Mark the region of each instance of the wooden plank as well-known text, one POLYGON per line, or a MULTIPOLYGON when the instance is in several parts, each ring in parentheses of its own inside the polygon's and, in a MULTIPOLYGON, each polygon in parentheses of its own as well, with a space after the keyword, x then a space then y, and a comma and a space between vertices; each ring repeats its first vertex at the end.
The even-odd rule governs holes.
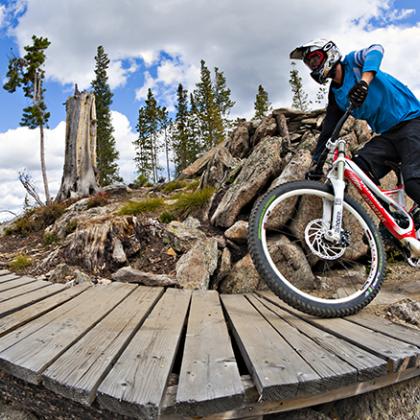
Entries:
POLYGON ((9 273, 0 277, 0 283, 2 283, 7 282, 20 277, 19 275, 13 273, 9 273))
POLYGON ((0 295, 0 302, 4 302, 15 297, 20 296, 38 289, 50 286, 53 283, 49 282, 40 280, 37 280, 22 286, 4 291, 0 295))
POLYGON ((321 379, 318 390, 323 391, 336 388, 340 386, 344 386, 357 381, 357 370, 340 358, 334 353, 327 351, 322 347, 288 323, 275 312, 270 310, 264 305, 254 296, 248 294, 247 298, 260 313, 273 327, 295 350, 313 369, 319 375, 321 379))
POLYGON ((269 301, 258 296, 258 298, 261 302, 291 325, 310 338, 329 352, 336 354, 338 357, 356 369, 358 373, 357 380, 361 382, 377 377, 381 376, 387 373, 387 363, 385 359, 378 357, 359 347, 320 329, 297 317, 273 304, 269 301))
POLYGON ((129 344, 109 374, 98 388, 97 398, 101 406, 109 410, 135 417, 157 418, 169 375, 173 365, 190 300, 191 290, 168 289, 145 322, 129 344))
MULTIPOLYGON (((79 295, 91 286, 83 284, 69 288, 68 288, 43 300, 4 317, 0 319, 0 337, 5 335, 25 324, 37 318, 54 309, 60 305, 79 295)), ((46 292, 55 286, 49 286, 48 288, 43 288, 35 292, 46 292)), ((2 308, 10 303, 14 303, 15 299, 2 303, 2 308)), ((29 293, 24 296, 29 296, 33 293, 29 293)))
POLYGON ((321 380, 319 376, 283 338, 242 295, 222 295, 221 298, 231 324, 234 335, 246 364, 261 395, 262 399, 281 399, 293 397, 299 392, 318 392, 321 380))
POLYGON ((346 318, 347 320, 363 326, 370 329, 381 333, 385 335, 417 346, 420 347, 420 330, 406 326, 396 324, 389 320, 373 316, 366 313, 361 312, 357 314, 346 318))
POLYGON ((2 283, 0 283, 0 293, 10 289, 16 288, 33 282, 37 279, 30 277, 25 276, 23 277, 19 277, 9 281, 2 283))
MULTIPOLYGON (((352 384, 338 389, 334 391, 328 391, 321 394, 304 396, 287 400, 269 401, 246 401, 240 406, 233 410, 206 416, 206 420, 216 420, 239 419, 247 418, 251 415, 265 415, 290 411, 332 402, 338 400, 348 398, 365 393, 370 392, 392 385, 420 376, 420 368, 411 368, 405 371, 388 374, 382 377, 359 383, 352 384)), ((163 410, 163 415, 159 418, 162 420, 172 420, 172 407, 170 406, 163 410), (168 416, 165 416, 166 412, 168 412, 168 416)))
POLYGON ((50 286, 35 290, 8 300, 0 305, 0 318, 25 307, 33 304, 62 290, 66 288, 66 286, 62 284, 51 284, 50 286))
POLYGON ((408 344, 384 335, 380 333, 353 323, 341 318, 333 318, 323 319, 308 315, 294 309, 283 302, 273 294, 269 294, 263 293, 263 296, 271 296, 271 300, 277 305, 291 313, 298 316, 313 325, 356 345, 378 356, 387 360, 389 370, 394 371, 404 370, 410 367, 417 366, 420 362, 420 349, 414 345, 408 344))
POLYGON ((5 269, 1 269, 3 270, 0 270, 0 276, 4 276, 5 275, 10 274, 10 271, 5 269))
POLYGON ((53 363, 42 375, 42 379, 45 386, 55 392, 84 404, 91 404, 96 396, 96 390, 98 386, 110 370, 112 366, 145 319, 163 292, 163 288, 153 288, 140 286, 82 338, 53 363))
POLYGON ((223 411, 235 407, 242 401, 244 392, 240 376, 223 313, 218 293, 214 291, 194 291, 192 298, 185 345, 177 393, 177 412, 184 415, 205 415, 211 412, 223 411))
POLYGON ((31 383, 39 384, 42 372, 49 366, 64 352, 94 326, 128 295, 137 286, 120 283, 113 283, 107 286, 100 286, 92 287, 84 293, 61 306, 6 335, 0 339, 0 367, 4 369, 13 375, 31 383))

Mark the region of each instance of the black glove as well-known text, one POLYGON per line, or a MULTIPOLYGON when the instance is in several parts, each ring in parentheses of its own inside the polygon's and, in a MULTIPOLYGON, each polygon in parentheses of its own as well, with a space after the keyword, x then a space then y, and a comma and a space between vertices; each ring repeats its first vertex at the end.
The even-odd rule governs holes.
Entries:
POLYGON ((368 93, 368 89, 369 85, 363 80, 361 80, 355 84, 349 92, 349 97, 350 101, 355 108, 359 107, 362 105, 366 98, 368 93))
POLYGON ((317 162, 314 161, 308 171, 305 176, 305 179, 310 180, 319 181, 324 175, 322 169, 318 169, 317 166, 318 166, 317 162))

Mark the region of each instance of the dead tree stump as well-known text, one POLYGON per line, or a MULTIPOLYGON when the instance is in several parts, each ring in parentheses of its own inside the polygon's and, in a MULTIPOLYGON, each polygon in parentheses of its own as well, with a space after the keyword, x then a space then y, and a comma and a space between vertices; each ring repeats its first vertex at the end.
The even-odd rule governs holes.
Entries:
POLYGON ((70 198, 77 198, 90 195, 99 190, 96 177, 97 173, 96 166, 96 119, 95 98, 92 93, 78 91, 76 85, 75 94, 66 100, 66 125, 65 148, 65 157, 63 175, 60 189, 56 197, 56 201, 61 201, 70 198))

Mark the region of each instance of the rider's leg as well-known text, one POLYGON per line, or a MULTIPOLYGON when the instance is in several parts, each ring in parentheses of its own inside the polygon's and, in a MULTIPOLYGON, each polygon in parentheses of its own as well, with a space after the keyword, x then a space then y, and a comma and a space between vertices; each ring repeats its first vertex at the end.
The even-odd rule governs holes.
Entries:
POLYGON ((406 181, 405 182, 405 189, 407 194, 416 204, 420 205, 420 178, 412 178, 406 181))
POLYGON ((395 147, 393 141, 384 136, 380 135, 374 137, 368 142, 354 155, 353 160, 378 186, 379 184, 379 180, 389 173, 391 169, 389 165, 385 164, 386 161, 397 162, 399 161, 398 152, 395 147))

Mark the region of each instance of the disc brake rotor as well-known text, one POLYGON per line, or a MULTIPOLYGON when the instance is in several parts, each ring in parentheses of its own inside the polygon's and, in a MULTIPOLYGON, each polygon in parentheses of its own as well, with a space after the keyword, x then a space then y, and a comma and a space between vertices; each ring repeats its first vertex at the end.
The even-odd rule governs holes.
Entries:
POLYGON ((307 245, 310 249, 313 254, 323 259, 328 260, 334 260, 340 258, 344 253, 346 249, 346 246, 332 243, 325 238, 326 229, 323 225, 322 219, 315 219, 307 224, 305 231, 305 240, 307 245))

